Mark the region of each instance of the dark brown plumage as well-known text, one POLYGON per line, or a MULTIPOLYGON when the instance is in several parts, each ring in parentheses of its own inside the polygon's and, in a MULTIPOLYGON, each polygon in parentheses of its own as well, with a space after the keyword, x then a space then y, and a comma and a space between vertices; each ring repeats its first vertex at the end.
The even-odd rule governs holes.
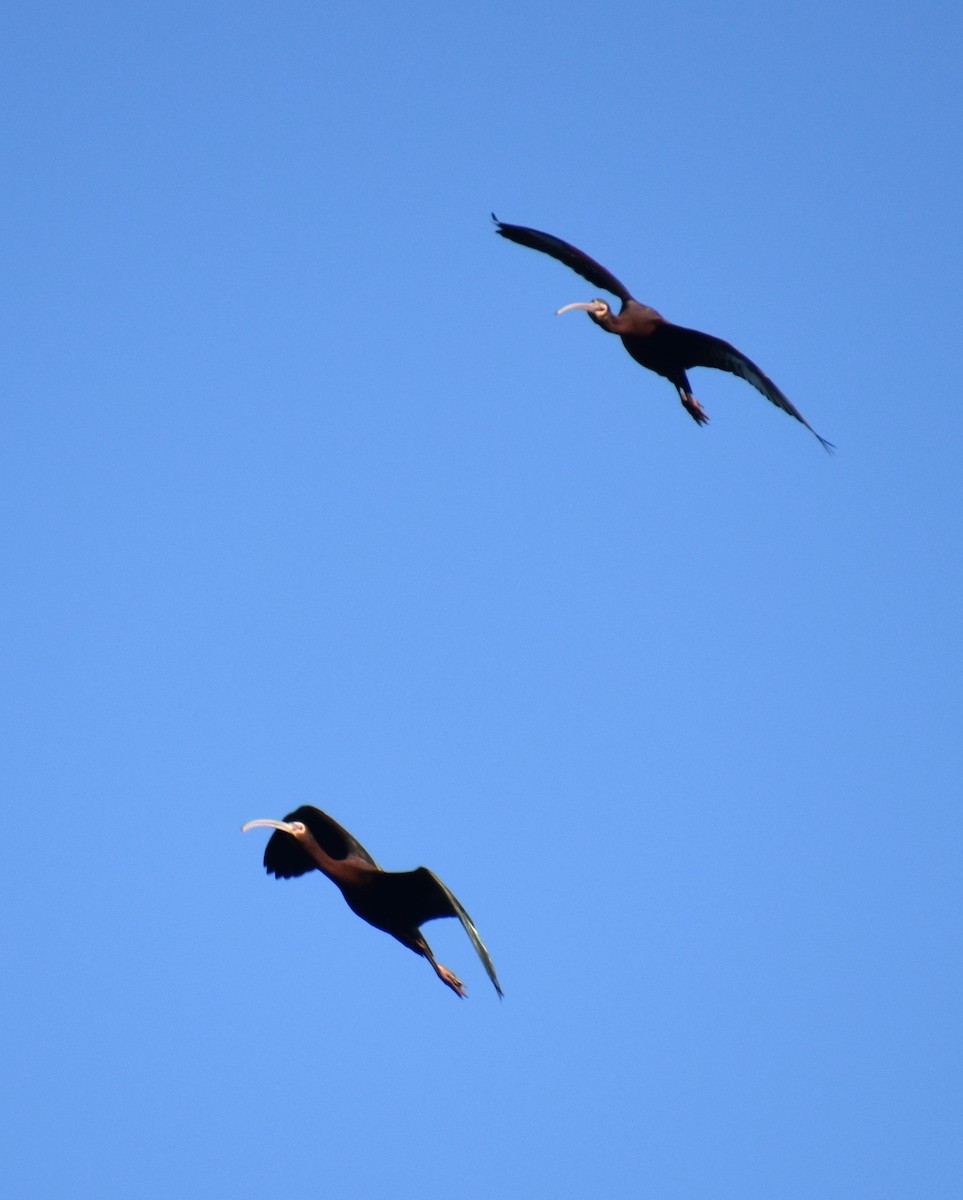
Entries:
POLYGON ((623 304, 617 316, 604 300, 569 304, 558 310, 559 314, 575 309, 584 309, 598 326, 620 337, 626 349, 636 362, 666 378, 676 387, 682 404, 697 423, 705 424, 709 418, 692 393, 686 370, 695 367, 709 367, 723 370, 743 378, 771 402, 793 417, 813 433, 827 451, 835 449, 832 444, 815 432, 798 410, 772 381, 749 359, 732 345, 717 337, 670 323, 652 308, 635 300, 624 285, 604 267, 573 246, 552 235, 525 227, 502 223, 492 214, 497 233, 511 241, 550 255, 596 286, 617 296, 623 304))
POLYGON ((455 916, 461 921, 500 998, 503 994, 490 957, 468 913, 447 887, 427 867, 405 872, 384 872, 356 839, 328 815, 313 806, 302 806, 281 820, 257 819, 244 824, 242 832, 257 827, 270 827, 276 831, 268 841, 263 858, 265 869, 277 878, 291 878, 318 869, 338 886, 349 907, 366 922, 392 935, 410 950, 426 958, 441 980, 461 997, 466 995, 462 982, 447 968, 437 963, 419 927, 429 920, 455 916))

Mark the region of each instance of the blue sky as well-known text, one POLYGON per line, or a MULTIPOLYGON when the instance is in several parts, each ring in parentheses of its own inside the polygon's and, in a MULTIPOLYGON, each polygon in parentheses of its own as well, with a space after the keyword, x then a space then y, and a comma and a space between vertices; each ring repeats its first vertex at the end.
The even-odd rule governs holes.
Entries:
POLYGON ((21 4, 0 17, 3 162, 2 515, 3 708, 5 1177, 16 1197, 493 1196, 731 1198, 958 1197, 962 1170, 960 909, 963 538, 959 412, 961 14, 950 6, 672 5, 324 6, 276 2, 226 5, 21 4), (429 865, 466 904, 491 951, 507 996, 500 1004, 456 923, 428 925, 429 941, 470 988, 460 1003, 416 956, 355 919, 323 878, 277 883, 261 871, 264 836, 239 825, 308 803, 329 810, 390 870, 429 865), (835 457, 738 379, 703 370, 691 378, 712 423, 697 429, 666 382, 642 370, 584 317, 551 314, 596 290, 557 263, 494 237, 489 211, 579 244, 670 319, 729 338, 762 366, 839 452, 835 457))

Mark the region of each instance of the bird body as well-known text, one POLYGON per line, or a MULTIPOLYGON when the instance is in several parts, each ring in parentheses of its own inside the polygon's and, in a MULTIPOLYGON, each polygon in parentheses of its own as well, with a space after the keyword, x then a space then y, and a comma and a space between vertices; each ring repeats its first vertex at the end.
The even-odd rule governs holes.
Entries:
POLYGON ((459 918, 500 997, 502 993, 490 956, 467 912, 451 892, 431 871, 423 867, 407 872, 385 872, 357 840, 327 814, 312 806, 302 806, 281 820, 259 819, 244 824, 242 831, 264 826, 276 830, 265 847, 264 867, 277 878, 292 878, 317 869, 336 884, 352 912, 368 923, 392 935, 410 950, 426 958, 441 980, 460 996, 466 995, 462 982, 447 968, 437 963, 419 926, 430 920, 445 917, 459 918))
POLYGON ((576 309, 584 310, 596 324, 608 332, 618 335, 631 357, 642 366, 667 379, 675 386, 684 407, 698 424, 708 423, 708 416, 692 392, 686 371, 694 367, 713 367, 742 377, 771 402, 808 428, 828 452, 833 449, 832 444, 815 432, 799 411, 773 382, 749 358, 723 339, 668 322, 656 310, 636 300, 615 276, 583 252, 553 235, 529 228, 500 222, 492 214, 497 233, 509 240, 547 254, 562 262, 588 281, 618 297, 622 303, 617 315, 602 299, 570 304, 557 310, 558 315, 576 309))

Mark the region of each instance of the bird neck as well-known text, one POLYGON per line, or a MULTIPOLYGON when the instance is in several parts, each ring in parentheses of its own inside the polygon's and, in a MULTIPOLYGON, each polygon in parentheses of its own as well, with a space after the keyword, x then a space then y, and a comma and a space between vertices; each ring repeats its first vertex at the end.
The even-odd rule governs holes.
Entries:
POLYGON ((330 878, 337 880, 339 876, 339 869, 340 861, 327 854, 308 829, 297 839, 302 848, 312 860, 317 869, 330 878))
POLYGON ((330 856, 320 845, 308 829, 298 839, 302 848, 312 860, 317 869, 338 885, 355 885, 371 874, 372 868, 355 854, 349 854, 345 859, 337 859, 330 856))
POLYGON ((609 306, 603 314, 598 315, 590 310, 589 315, 593 322, 606 331, 613 334, 618 334, 622 332, 622 324, 625 311, 624 303, 619 314, 614 313, 609 306))
POLYGON ((630 334, 643 337, 650 335, 663 320, 657 311, 633 299, 624 302, 619 313, 615 314, 609 310, 605 317, 599 319, 592 317, 609 332, 619 335, 630 334))

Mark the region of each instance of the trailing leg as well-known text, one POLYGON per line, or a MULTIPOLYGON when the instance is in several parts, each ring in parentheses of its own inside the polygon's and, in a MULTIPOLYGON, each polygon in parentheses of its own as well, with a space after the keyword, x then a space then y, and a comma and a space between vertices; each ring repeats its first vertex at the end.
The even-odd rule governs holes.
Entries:
POLYGON ((677 388, 681 402, 688 413, 698 424, 703 425, 709 422, 709 418, 702 406, 687 388, 677 384, 677 388))

